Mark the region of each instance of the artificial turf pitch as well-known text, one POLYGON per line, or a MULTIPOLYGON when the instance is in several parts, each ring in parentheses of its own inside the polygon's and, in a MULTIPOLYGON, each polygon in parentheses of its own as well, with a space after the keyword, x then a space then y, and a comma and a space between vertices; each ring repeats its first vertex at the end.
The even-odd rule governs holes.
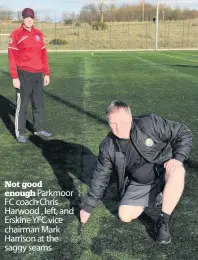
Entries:
MULTIPOLYGON (((2 120, 0 124, 0 145, 1 203, 0 208, 2 215, 1 222, 1 259, 26 260, 53 260, 58 259, 79 260, 134 260, 185 259, 194 260, 198 259, 198 202, 197 198, 198 190, 197 172, 198 168, 198 133, 198 107, 197 103, 198 91, 198 53, 193 51, 165 52, 132 52, 108 53, 96 52, 93 56, 89 53, 50 53, 49 58, 51 70, 51 85, 45 88, 45 101, 46 129, 52 131, 53 137, 47 140, 32 136, 31 132, 32 126, 31 110, 29 109, 26 135, 29 141, 25 144, 18 144, 14 137, 15 92, 8 72, 7 55, 1 53, 0 60, 0 111, 2 120), (149 210, 139 219, 131 223, 121 223, 117 217, 117 201, 115 189, 111 190, 93 213, 85 225, 80 224, 78 218, 79 211, 77 207, 79 203, 79 197, 86 193, 87 188, 98 152, 99 144, 108 132, 108 127, 104 113, 106 105, 114 99, 126 101, 131 106, 133 115, 154 113, 169 119, 185 123, 193 131, 193 148, 189 160, 185 163, 187 171, 185 192, 182 199, 177 207, 173 216, 170 228, 172 236, 172 244, 165 246, 160 246, 154 242, 154 222, 157 216, 155 211, 149 210), (20 253, 6 252, 4 246, 11 243, 4 243, 4 207, 4 192, 10 189, 4 187, 4 181, 38 182, 43 180, 43 190, 73 190, 75 195, 71 198, 57 197, 59 204, 56 209, 75 207, 75 215, 64 214, 64 224, 59 224, 60 232, 52 235, 59 237, 59 242, 43 243, 52 246, 52 252, 42 251, 20 253)), ((28 245, 39 245, 35 241, 28 245)), ((42 212, 44 212, 44 206, 40 206, 42 212)))

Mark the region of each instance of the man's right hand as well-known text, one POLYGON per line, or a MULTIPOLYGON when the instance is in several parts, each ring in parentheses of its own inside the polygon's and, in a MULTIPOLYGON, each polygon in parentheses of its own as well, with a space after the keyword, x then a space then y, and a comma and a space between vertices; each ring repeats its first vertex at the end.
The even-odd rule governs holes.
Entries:
POLYGON ((20 89, 20 82, 19 78, 15 78, 14 80, 13 78, 13 84, 14 88, 20 89))
POLYGON ((82 209, 80 211, 80 217, 81 221, 83 224, 86 223, 91 214, 87 212, 82 209))

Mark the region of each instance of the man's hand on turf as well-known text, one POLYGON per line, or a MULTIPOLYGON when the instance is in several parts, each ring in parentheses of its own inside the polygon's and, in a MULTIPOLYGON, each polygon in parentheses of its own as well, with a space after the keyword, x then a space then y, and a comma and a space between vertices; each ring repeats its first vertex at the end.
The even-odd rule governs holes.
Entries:
POLYGON ((47 75, 45 75, 44 78, 44 86, 45 86, 49 85, 50 81, 50 77, 47 75))
POLYGON ((80 217, 81 221, 83 224, 86 223, 91 214, 82 209, 80 211, 80 217))
POLYGON ((20 89, 20 82, 19 78, 14 78, 13 80, 13 84, 14 88, 20 89))
POLYGON ((176 169, 174 168, 180 167, 184 164, 178 160, 174 159, 170 159, 170 160, 164 163, 164 168, 166 168, 166 171, 170 171, 176 169))

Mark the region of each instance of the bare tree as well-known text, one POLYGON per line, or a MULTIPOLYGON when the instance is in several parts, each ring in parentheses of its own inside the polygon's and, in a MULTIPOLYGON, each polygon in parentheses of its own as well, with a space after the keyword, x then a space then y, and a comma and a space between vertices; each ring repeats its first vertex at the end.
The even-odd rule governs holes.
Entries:
POLYGON ((98 20, 98 15, 97 8, 95 4, 90 4, 83 6, 80 12, 79 19, 84 22, 85 21, 89 23, 90 24, 94 23, 93 22, 98 20))
POLYGON ((100 22, 104 22, 104 2, 106 1, 102 0, 96 0, 96 3, 98 11, 100 22))
POLYGON ((17 19, 16 17, 17 21, 21 21, 22 17, 22 15, 21 11, 17 11, 17 19))
POLYGON ((44 18, 44 22, 52 22, 53 21, 51 17, 49 16, 45 16, 44 18))
POLYGON ((65 12, 63 13, 62 14, 62 21, 63 21, 65 25, 70 25, 74 23, 78 20, 79 16, 74 13, 75 12, 69 13, 70 12, 65 12))
POLYGON ((0 20, 4 20, 2 21, 7 20, 12 20, 14 16, 14 12, 11 10, 7 8, 1 7, 0 8, 0 20))
POLYGON ((94 23, 92 22, 97 21, 104 22, 104 18, 105 12, 108 10, 107 5, 104 4, 107 3, 107 0, 94 0, 93 3, 83 6, 83 8, 82 8, 79 16, 80 20, 84 20, 90 23, 94 23))
POLYGON ((67 20, 65 19, 70 19, 70 14, 66 12, 63 12, 62 15, 62 21, 67 20))
MULTIPOLYGON (((107 5, 107 0, 93 0, 94 4, 87 5, 82 8, 79 17, 81 21, 85 21, 91 24, 94 22, 112 21, 142 21, 143 19, 142 8, 142 4, 123 4, 117 8, 115 5, 107 5)), ((182 9, 176 8, 175 10, 168 5, 164 4, 160 4, 159 6, 161 13, 160 20, 169 20, 188 19, 192 19, 198 17, 198 10, 182 9)), ((156 6, 145 2, 144 7, 144 20, 152 21, 156 14, 156 6)))

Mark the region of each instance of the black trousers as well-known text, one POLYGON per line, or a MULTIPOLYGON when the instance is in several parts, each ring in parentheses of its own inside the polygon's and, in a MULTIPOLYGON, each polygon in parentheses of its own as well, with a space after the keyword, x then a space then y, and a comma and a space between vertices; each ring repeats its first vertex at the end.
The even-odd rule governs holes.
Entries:
POLYGON ((26 127, 27 112, 28 106, 29 101, 31 100, 33 119, 33 123, 34 131, 39 131, 43 130, 43 113, 44 109, 43 88, 43 80, 42 73, 33 73, 25 71, 19 70, 18 69, 18 74, 20 82, 20 89, 16 89, 17 101, 16 100, 17 105, 15 117, 15 130, 16 136, 22 135, 25 131, 26 127))

